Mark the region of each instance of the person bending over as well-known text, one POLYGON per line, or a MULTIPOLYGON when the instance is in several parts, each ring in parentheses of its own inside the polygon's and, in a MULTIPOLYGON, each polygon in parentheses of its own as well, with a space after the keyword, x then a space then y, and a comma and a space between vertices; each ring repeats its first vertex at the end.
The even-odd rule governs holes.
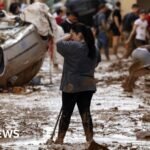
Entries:
POLYGON ((135 83, 138 78, 139 77, 150 73, 150 45, 147 45, 140 47, 134 50, 132 54, 133 59, 134 61, 130 68, 129 69, 129 76, 128 76, 123 84, 123 87, 125 91, 132 92, 135 85, 135 83))

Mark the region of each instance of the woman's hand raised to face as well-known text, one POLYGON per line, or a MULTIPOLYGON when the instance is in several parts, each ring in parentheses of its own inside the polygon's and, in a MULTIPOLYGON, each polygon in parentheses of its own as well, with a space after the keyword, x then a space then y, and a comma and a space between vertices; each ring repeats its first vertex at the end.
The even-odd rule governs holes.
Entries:
POLYGON ((72 38, 72 34, 70 33, 66 34, 65 33, 64 40, 68 41, 66 40, 71 40, 72 38))
POLYGON ((66 41, 71 40, 72 35, 69 33, 66 34, 62 37, 56 40, 56 42, 64 41, 65 40, 66 41))

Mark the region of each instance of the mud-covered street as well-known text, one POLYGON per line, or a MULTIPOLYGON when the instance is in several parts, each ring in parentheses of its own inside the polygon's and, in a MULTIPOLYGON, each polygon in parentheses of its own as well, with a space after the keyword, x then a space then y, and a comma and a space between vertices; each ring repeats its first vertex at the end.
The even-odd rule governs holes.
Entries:
MULTIPOLYGON (((94 137, 95 141, 106 146, 111 150, 150 150, 150 81, 145 81, 145 77, 140 78, 136 84, 136 87, 133 94, 123 92, 121 85, 124 78, 128 73, 128 68, 131 63, 131 59, 127 60, 115 60, 115 59, 110 62, 102 61, 96 70, 96 77, 99 81, 97 85, 97 91, 92 101, 91 110, 93 119, 95 136, 94 137)), ((51 134, 61 107, 61 92, 59 91, 59 87, 61 75, 61 71, 57 71, 53 70, 53 84, 49 84, 49 61, 47 57, 39 74, 41 77, 41 84, 43 85, 33 86, 29 85, 25 87, 25 90, 18 94, 12 93, 0 93, 0 130, 13 129, 19 130, 19 138, 9 138, 11 139, 0 138, 1 149, 14 150, 85 150, 85 138, 81 122, 77 108, 75 109, 67 135, 65 139, 66 144, 62 146, 56 145, 45 145, 45 143, 50 137, 51 134)))

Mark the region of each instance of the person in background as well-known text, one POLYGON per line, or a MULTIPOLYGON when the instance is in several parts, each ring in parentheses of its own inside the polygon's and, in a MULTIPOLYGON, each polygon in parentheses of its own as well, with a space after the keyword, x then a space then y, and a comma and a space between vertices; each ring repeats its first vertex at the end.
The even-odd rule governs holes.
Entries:
MULTIPOLYGON (((63 34, 65 34, 63 29, 60 25, 64 22, 65 18, 65 14, 66 16, 65 12, 65 8, 60 8, 56 10, 56 14, 54 14, 54 19, 55 17, 56 22, 58 25, 58 27, 57 27, 59 31, 58 33, 60 33, 57 35, 57 39, 63 36, 65 35, 63 34)), ((57 51, 57 46, 54 50, 54 54, 53 61, 54 68, 56 72, 60 70, 59 67, 59 63, 63 60, 59 53, 57 51)))
POLYGON ((0 10, 4 10, 5 7, 4 0, 0 0, 0 10))
POLYGON ((21 12, 28 6, 26 0, 20 0, 20 10, 21 12))
POLYGON ((65 33, 69 33, 70 32, 72 27, 74 24, 74 23, 78 22, 78 13, 69 11, 68 13, 67 11, 67 17, 60 25, 63 29, 65 33))
POLYGON ((107 12, 107 8, 105 4, 101 4, 99 7, 99 9, 98 13, 93 17, 94 23, 95 21, 94 25, 95 23, 94 27, 96 31, 97 42, 98 46, 96 46, 100 49, 102 49, 103 47, 105 55, 107 60, 110 60, 109 55, 109 42, 107 34, 108 29, 107 26, 106 14, 105 13, 107 12))
POLYGON ((146 19, 146 11, 144 10, 140 10, 139 16, 141 17, 135 21, 134 24, 132 31, 127 41, 125 42, 128 44, 130 43, 134 35, 135 35, 135 44, 136 48, 140 46, 145 45, 147 44, 147 40, 148 34, 147 35, 148 31, 147 33, 148 29, 147 31, 148 27, 148 23, 146 19))
POLYGON ((146 46, 142 46, 138 48, 133 51, 132 56, 134 62, 133 63, 129 69, 129 75, 126 79, 122 86, 124 89, 124 91, 131 92, 132 92, 135 86, 135 83, 138 78, 139 77, 150 73, 150 45, 144 45, 146 46))
POLYGON ((84 129, 87 143, 88 142, 92 142, 93 140, 93 125, 90 111, 90 107, 92 98, 93 95, 96 90, 96 83, 94 77, 95 68, 98 63, 97 60, 97 56, 95 44, 95 40, 92 32, 90 28, 85 26, 85 25, 78 23, 76 25, 72 26, 71 34, 69 34, 64 38, 61 41, 57 42, 57 49, 60 54, 64 57, 64 61, 63 72, 60 89, 61 89, 62 93, 62 113, 59 125, 59 129, 57 138, 55 142, 55 144, 63 144, 65 136, 69 126, 71 116, 73 112, 75 105, 76 104, 77 104, 82 121, 82 122, 84 129))
POLYGON ((10 5, 9 10, 9 12, 13 14, 13 15, 17 15, 20 14, 20 3, 15 0, 13 0, 10 5))
MULTIPOLYGON (((53 60, 52 58, 54 68, 56 72, 61 70, 59 68, 59 63, 62 63, 63 59, 61 55, 57 52, 57 47, 55 47, 54 49, 53 56, 53 60)), ((57 28, 56 39, 58 39, 64 36, 65 35, 64 31, 61 26, 58 25, 57 28)))
POLYGON ((149 9, 147 14, 146 19, 148 23, 148 29, 150 35, 150 9, 149 9))
POLYGON ((122 19, 121 12, 121 4, 120 2, 116 2, 116 7, 114 11, 113 10, 112 19, 112 23, 111 28, 113 36, 113 44, 112 42, 113 46, 113 52, 117 58, 119 58, 118 53, 118 48, 120 40, 121 32, 122 19))
POLYGON ((109 22, 110 24, 112 11, 113 9, 113 5, 112 5, 108 3, 105 4, 105 5, 107 9, 105 13, 107 22, 109 22))
MULTIPOLYGON (((137 20, 139 17, 139 8, 138 4, 133 4, 132 7, 132 12, 128 13, 124 16, 122 24, 123 28, 123 32, 124 40, 126 41, 129 37, 133 27, 135 20, 137 20)), ((130 42, 126 48, 126 53, 124 54, 124 58, 128 58, 131 54, 133 50, 134 48, 135 50, 134 38, 132 38, 130 42)))
POLYGON ((61 25, 63 23, 65 14, 65 10, 62 8, 60 8, 56 10, 56 14, 57 14, 55 18, 58 25, 61 25))

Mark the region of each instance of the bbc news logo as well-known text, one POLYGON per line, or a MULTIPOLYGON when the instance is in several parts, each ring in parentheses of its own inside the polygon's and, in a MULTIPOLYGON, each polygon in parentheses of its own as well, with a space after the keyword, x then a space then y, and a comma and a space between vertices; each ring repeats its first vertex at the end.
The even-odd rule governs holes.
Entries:
POLYGON ((19 130, 0 130, 0 139, 4 138, 2 139, 7 138, 7 139, 10 138, 16 138, 14 139, 19 138, 19 130))

